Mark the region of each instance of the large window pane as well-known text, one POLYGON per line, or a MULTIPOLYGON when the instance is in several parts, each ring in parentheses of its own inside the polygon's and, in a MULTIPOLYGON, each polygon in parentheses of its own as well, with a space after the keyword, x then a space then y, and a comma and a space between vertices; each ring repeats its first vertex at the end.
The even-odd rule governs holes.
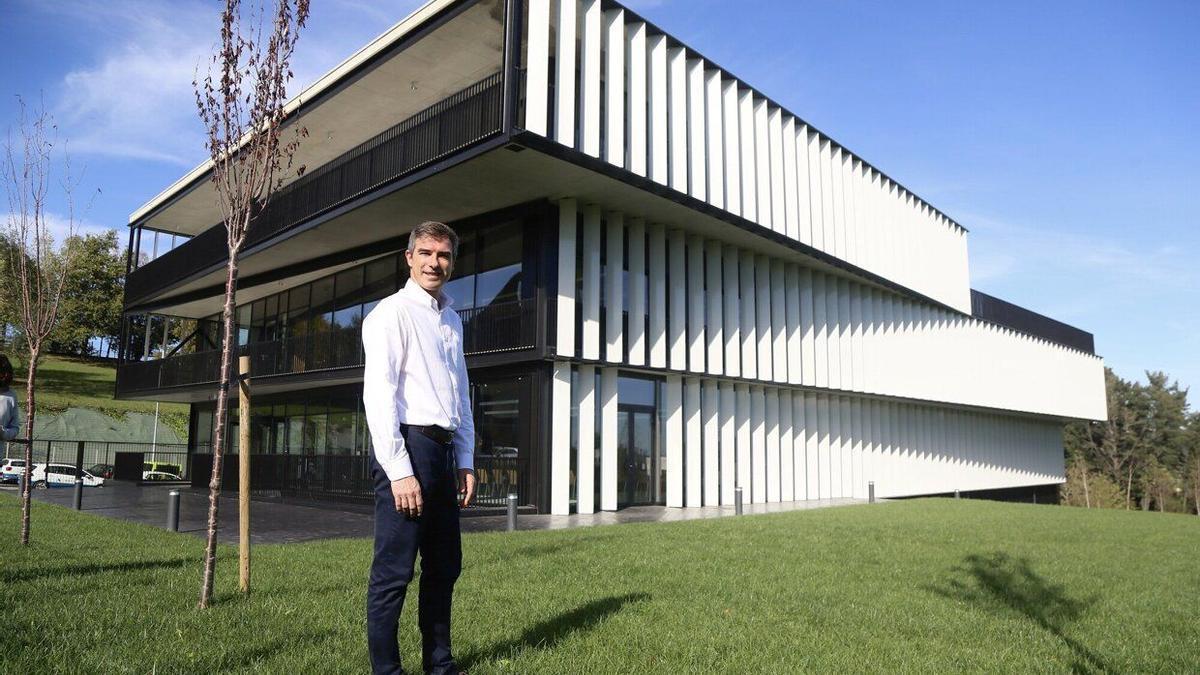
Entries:
POLYGON ((618 379, 618 400, 623 404, 650 406, 656 406, 656 380, 629 376, 622 374, 618 379))
POLYGON ((306 415, 304 425, 304 449, 307 454, 325 454, 327 446, 327 414, 318 414, 316 415, 306 415))
POLYGON ((527 377, 518 377, 511 379, 480 383, 477 387, 478 406, 478 417, 474 420, 477 438, 477 454, 484 456, 501 457, 516 457, 521 453, 520 414, 521 394, 525 386, 527 377))
POLYGON ((361 304, 355 306, 339 309, 333 313, 332 326, 335 328, 350 328, 360 325, 363 317, 361 304))
POLYGON ((292 336, 308 332, 306 319, 310 304, 310 295, 311 289, 310 285, 306 284, 292 289, 288 293, 287 318, 287 329, 292 336))
POLYGON ((521 263, 516 264, 482 273, 476 276, 476 307, 482 307, 497 303, 516 301, 520 296, 521 263))
POLYGON ((251 305, 245 305, 236 309, 237 335, 237 343, 240 345, 248 344, 250 337, 251 305))
POLYGON ((362 298, 364 302, 372 302, 383 298, 394 292, 398 288, 396 267, 397 263, 397 255, 391 255, 368 263, 365 267, 365 274, 362 298))
POLYGON ((482 230, 479 235, 479 255, 477 272, 495 269, 516 263, 520 263, 522 255, 522 224, 518 221, 511 221, 492 226, 482 230))
POLYGON ((334 277, 327 277, 313 282, 310 312, 310 330, 319 332, 327 328, 332 320, 332 311, 334 307, 334 277))
POLYGON ((197 411, 196 432, 196 446, 203 451, 208 451, 212 440, 212 436, 213 410, 209 409, 197 411))
POLYGON ((445 291, 454 301, 455 309, 468 309, 475 306, 476 302, 475 285, 475 275, 477 264, 476 239, 474 229, 457 233, 460 237, 458 253, 451 278, 445 286, 445 291))
POLYGON ((335 278, 335 284, 336 300, 334 304, 335 309, 340 309, 361 304, 363 287, 363 275, 364 267, 360 265, 338 273, 335 278))
POLYGON ((478 273, 476 277, 475 300, 474 306, 480 307, 495 303, 515 300, 520 297, 520 292, 522 249, 522 225, 520 221, 511 221, 481 230, 479 237, 478 273))
POLYGON ((354 448, 355 415, 354 411, 341 411, 329 414, 328 445, 328 454, 350 454, 354 448))
POLYGON ((444 285, 444 292, 450 296, 454 302, 454 308, 458 310, 468 309, 475 306, 475 283, 476 279, 475 275, 459 276, 457 274, 444 285))

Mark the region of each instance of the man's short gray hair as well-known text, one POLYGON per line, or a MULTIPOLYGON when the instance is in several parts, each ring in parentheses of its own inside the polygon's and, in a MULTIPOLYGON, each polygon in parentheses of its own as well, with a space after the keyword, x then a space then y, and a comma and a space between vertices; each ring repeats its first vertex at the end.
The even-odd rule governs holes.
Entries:
POLYGON ((459 244, 459 238, 455 231, 444 223, 435 221, 425 221, 416 226, 411 232, 408 240, 407 251, 411 253, 415 250, 415 244, 418 239, 429 237, 438 240, 449 240, 452 250, 452 257, 456 260, 459 244))

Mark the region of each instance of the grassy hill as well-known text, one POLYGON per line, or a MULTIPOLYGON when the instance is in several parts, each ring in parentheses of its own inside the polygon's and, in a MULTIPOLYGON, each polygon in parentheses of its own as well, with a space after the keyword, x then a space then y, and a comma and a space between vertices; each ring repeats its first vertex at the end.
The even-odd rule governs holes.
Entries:
MULTIPOLYGON (((83 408, 98 411, 119 421, 129 413, 155 414, 155 403, 151 401, 131 401, 114 399, 116 365, 110 361, 90 358, 52 355, 43 358, 38 370, 36 407, 39 415, 54 415, 64 413, 71 408, 83 408)), ((161 422, 182 438, 186 438, 188 411, 187 404, 161 403, 158 411, 161 422)), ((13 385, 20 407, 25 407, 26 365, 14 360, 16 380, 13 385)), ((78 436, 84 440, 91 440, 83 436, 78 436)))
MULTIPOLYGON (((455 649, 459 664, 474 673, 1021 672, 1193 672, 1200 661, 1200 627, 1194 619, 1200 591, 1200 517, 971 501, 926 499, 739 518, 464 536, 464 570, 455 599, 455 649)), ((0 494, 0 585, 14 590, 0 606, 6 666, 14 672, 365 672, 363 603, 372 542, 359 539, 255 547, 253 593, 248 599, 236 595, 236 549, 220 548, 216 607, 196 611, 202 539, 35 503, 32 549, 16 547, 17 500, 0 494)), ((413 588, 402 619, 401 650, 408 668, 421 663, 413 588)))

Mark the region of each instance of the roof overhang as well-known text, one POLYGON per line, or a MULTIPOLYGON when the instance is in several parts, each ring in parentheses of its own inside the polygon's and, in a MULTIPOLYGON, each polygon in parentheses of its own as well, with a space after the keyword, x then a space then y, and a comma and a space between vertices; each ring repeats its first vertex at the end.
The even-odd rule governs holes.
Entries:
MULTIPOLYGON (((298 147, 292 166, 315 169, 421 110, 499 69, 503 47, 503 3, 498 0, 431 0, 292 98, 285 106, 289 118, 283 131, 285 139, 302 124, 307 134, 298 147)), ((213 163, 208 159, 130 214, 130 225, 193 236, 221 222, 222 218, 210 179, 213 163)), ((288 176, 285 184, 297 176, 288 176)))

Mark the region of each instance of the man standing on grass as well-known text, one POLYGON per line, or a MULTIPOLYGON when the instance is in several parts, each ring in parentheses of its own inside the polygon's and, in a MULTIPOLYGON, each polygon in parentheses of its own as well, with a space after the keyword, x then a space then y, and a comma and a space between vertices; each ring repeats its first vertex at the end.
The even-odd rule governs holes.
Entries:
POLYGON ((402 673, 397 640, 398 619, 419 551, 422 571, 418 602, 424 672, 440 675, 459 672, 451 652, 451 603, 454 584, 461 570, 461 549, 458 508, 471 504, 476 489, 473 468, 474 431, 462 339, 462 323, 442 289, 452 273, 459 241, 455 231, 440 222, 423 222, 411 232, 405 255, 411 275, 401 290, 381 301, 363 321, 362 336, 365 354, 363 402, 373 444, 372 472, 375 488, 374 555, 370 573, 367 603, 367 636, 372 669, 375 674, 402 673))

